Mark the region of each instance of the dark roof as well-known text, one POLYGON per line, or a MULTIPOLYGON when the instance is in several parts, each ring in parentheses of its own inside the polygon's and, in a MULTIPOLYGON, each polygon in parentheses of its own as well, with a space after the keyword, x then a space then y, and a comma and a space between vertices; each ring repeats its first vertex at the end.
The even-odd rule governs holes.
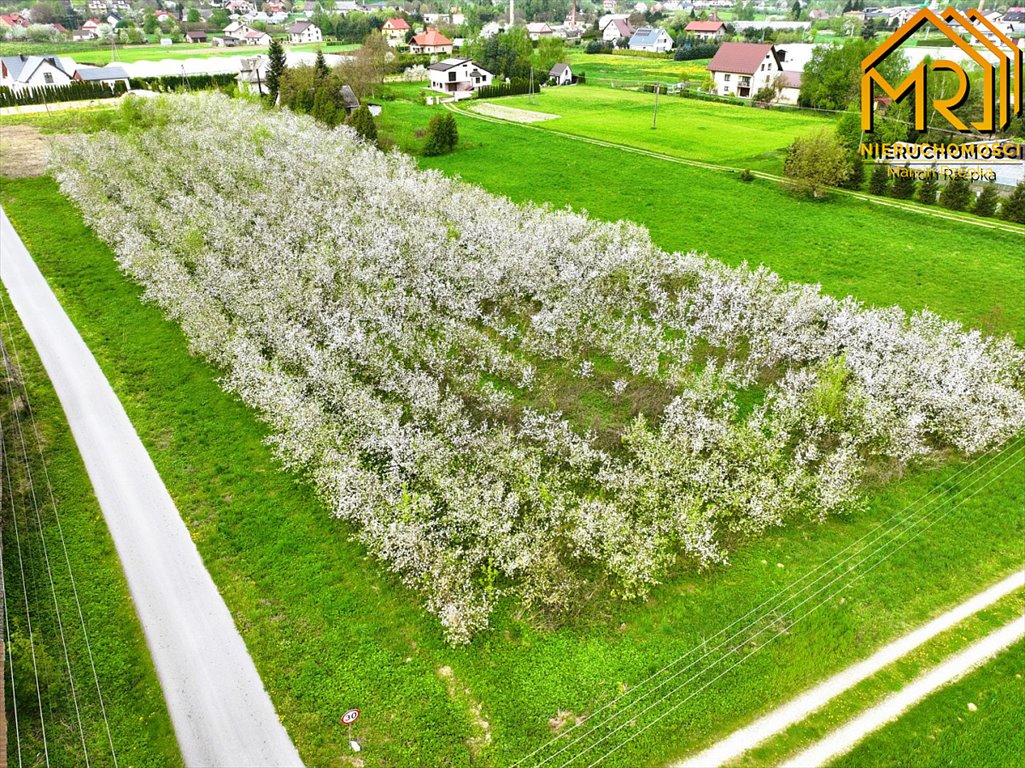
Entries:
POLYGON ((308 21, 299 21, 288 29, 288 34, 292 35, 301 34, 309 28, 315 25, 308 21))
POLYGON ((346 109, 358 109, 361 104, 349 85, 343 85, 341 88, 341 96, 343 104, 346 109))
POLYGON ((557 77, 564 73, 565 71, 569 70, 569 65, 562 63, 556 63, 551 69, 549 73, 550 76, 557 77))
POLYGON ((798 71, 783 71, 782 74, 786 87, 793 88, 800 88, 802 80, 802 73, 798 71))
POLYGON ((755 73, 773 46, 769 44, 728 42, 721 45, 707 66, 708 70, 734 73, 751 74, 755 73))
POLYGON ((613 19, 611 23, 616 27, 622 37, 631 37, 635 31, 628 21, 621 19, 613 19))
POLYGON ((452 68, 471 61, 469 59, 461 58, 448 58, 429 66, 428 69, 435 71, 446 71, 452 68))

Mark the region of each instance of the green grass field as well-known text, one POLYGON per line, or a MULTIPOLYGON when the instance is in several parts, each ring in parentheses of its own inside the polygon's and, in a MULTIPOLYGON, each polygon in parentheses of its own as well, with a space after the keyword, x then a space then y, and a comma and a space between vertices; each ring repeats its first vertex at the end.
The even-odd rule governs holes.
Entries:
POLYGON ((608 85, 634 86, 646 83, 672 83, 691 81, 702 82, 707 76, 707 67, 708 59, 698 59, 689 61, 608 54, 585 54, 582 49, 573 49, 569 54, 568 60, 575 74, 585 74, 587 82, 592 85, 610 86, 608 85))
POLYGON ((787 146, 797 137, 832 127, 833 119, 808 112, 768 110, 663 95, 659 98, 656 128, 652 129, 654 95, 642 92, 578 86, 545 89, 531 102, 528 96, 505 97, 496 102, 502 105, 560 115, 560 119, 534 123, 541 128, 630 145, 676 156, 742 168, 751 168, 780 174, 787 146))
MULTIPOLYGON (((124 63, 170 59, 178 60, 227 56, 250 56, 268 51, 266 47, 249 46, 233 48, 216 48, 208 44, 200 43, 196 44, 180 43, 169 46, 153 44, 118 47, 113 55, 109 45, 104 47, 93 43, 61 43, 57 44, 29 43, 11 41, 0 43, 0 50, 3 56, 26 54, 32 55, 53 54, 70 57, 78 64, 106 65, 112 61, 124 63)), ((285 49, 295 51, 314 51, 320 48, 326 53, 339 53, 359 48, 359 44, 338 44, 324 43, 323 45, 313 44, 289 45, 285 49)))
MULTIPOLYGON (((460 146, 451 155, 420 159, 421 165, 444 171, 513 199, 583 209, 603 220, 629 219, 647 226, 656 244, 668 250, 705 252, 727 263, 764 263, 786 279, 821 284, 826 292, 839 297, 850 295, 872 305, 899 305, 911 311, 925 307, 991 333, 1008 333, 1025 343, 1025 263, 1020 234, 993 231, 837 195, 823 202, 797 197, 775 182, 759 180, 744 184, 734 174, 703 169, 580 142, 523 126, 489 123, 459 115, 460 146)), ((415 130, 425 128, 432 110, 397 100, 386 105, 381 124, 385 131, 397 124, 401 147, 406 138, 416 147, 415 130)))
POLYGON ((1025 731, 1021 726, 1025 719, 1025 642, 1019 642, 995 659, 958 682, 933 694, 899 719, 870 736, 853 750, 833 763, 836 768, 900 768, 910 765, 926 768, 969 766, 973 768, 1012 768, 1019 765, 1025 752, 1025 731), (977 711, 970 712, 968 703, 976 704, 977 711))
MULTIPOLYGON (((851 519, 799 525, 735 546, 731 567, 705 572, 681 571, 640 605, 597 599, 585 613, 556 631, 542 631, 506 606, 498 612, 494 628, 465 650, 450 650, 408 592, 349 540, 352 531, 330 518, 304 482, 279 471, 262 441, 266 431, 239 402, 219 389, 215 371, 190 356, 180 331, 139 299, 139 291, 117 272, 110 252, 96 240, 47 179, 5 182, 0 199, 117 391, 179 507, 248 644, 285 723, 309 764, 336 762, 345 742, 336 717, 350 705, 364 709, 356 734, 364 741, 366 765, 507 765, 553 735, 548 720, 562 710, 585 714, 663 666, 951 475, 957 464, 932 472, 915 472, 873 495, 868 511, 851 519), (490 746, 474 713, 477 701, 489 726, 490 746), (450 668, 459 685, 449 684, 444 667, 450 668)), ((742 184, 729 175, 681 167, 535 132, 460 118, 461 150, 423 162, 516 197, 587 207, 598 217, 633 219, 649 225, 661 246, 700 248, 728 261, 762 260, 791 277, 821 275, 829 290, 883 303, 941 306, 944 312, 975 322, 1005 301, 1010 309, 989 322, 1019 334, 1025 323, 1011 308, 1021 259, 1007 254, 1012 238, 902 213, 884 213, 854 200, 807 204, 766 183, 742 184), (915 269, 944 264, 952 237, 967 241, 941 275, 924 281, 915 269), (949 286, 951 274, 968 275, 973 291, 949 286), (654 179, 653 194, 637 195, 637 179, 654 179), (981 248, 991 261, 972 270, 981 248), (726 199, 738 215, 723 216, 726 199), (899 240, 882 232, 905 229, 899 240), (751 245, 763 236, 771 247, 751 245)), ((634 766, 686 753, 802 688, 1017 566, 1024 554, 1005 545, 1023 536, 1021 471, 994 476, 988 489, 914 541, 785 636, 613 756, 608 765, 634 766)), ((388 102, 381 127, 399 124, 411 143, 432 112, 408 102, 388 102)))
POLYGON ((42 765, 47 752, 47 765, 73 767, 87 764, 74 704, 80 709, 88 759, 95 766, 114 765, 89 656, 90 646, 115 751, 120 765, 156 768, 181 764, 174 733, 116 553, 60 405, 43 368, 2 287, 0 297, 7 319, 0 310, 0 337, 12 363, 21 360, 15 374, 15 395, 21 406, 13 406, 6 374, 0 372, 0 410, 6 466, 0 473, 6 618, 12 640, 5 663, 8 754, 11 765, 42 765), (40 458, 29 409, 22 400, 18 384, 23 384, 43 443, 46 466, 40 458), (74 598, 77 589, 89 641, 87 648, 74 598), (66 661, 53 602, 57 605, 69 656, 66 661), (55 519, 46 482, 50 480, 60 520, 55 519), (36 503, 43 523, 41 530, 36 514, 36 503), (38 691, 34 680, 38 669, 40 683, 38 691), (68 548, 66 561, 61 538, 68 548))

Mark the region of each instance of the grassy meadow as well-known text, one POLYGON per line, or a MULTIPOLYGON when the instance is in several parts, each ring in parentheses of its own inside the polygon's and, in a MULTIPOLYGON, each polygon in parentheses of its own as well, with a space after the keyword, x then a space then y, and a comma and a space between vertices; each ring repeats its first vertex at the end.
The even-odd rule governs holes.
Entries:
POLYGON ((687 61, 676 61, 670 58, 654 58, 608 54, 586 54, 582 47, 569 50, 568 61, 575 75, 584 74, 588 84, 606 86, 635 86, 648 83, 676 83, 685 81, 702 82, 707 76, 707 64, 710 59, 698 59, 687 61))
MULTIPOLYGON (((710 741, 1021 565, 1025 526, 1019 513, 1025 494, 1020 464, 1006 473, 1021 451, 1010 447, 982 470, 983 492, 971 496, 957 460, 941 468, 921 468, 871 491, 865 512, 846 519, 798 524, 733 546, 730 566, 702 572, 682 568, 645 602, 623 603, 601 596, 556 629, 506 604, 491 629, 466 649, 447 648, 436 625, 395 578, 351 541, 352 529, 330 517, 303 480, 280 470, 263 441, 267 431, 239 401, 219 389, 216 370, 190 356, 183 336, 118 271, 109 250, 97 240, 48 178, 4 182, 0 200, 123 402, 177 504, 233 614, 288 730, 309 764, 336 764, 347 739, 336 718, 351 705, 364 710, 356 729, 366 766, 506 766, 558 733, 560 720, 594 711, 758 604, 928 492, 937 492, 935 525, 782 636, 609 757, 608 765, 634 766, 679 756, 710 741)), ((419 162, 513 198, 584 208, 597 218, 634 220, 648 226, 656 243, 668 249, 705 251, 727 262, 764 262, 788 278, 822 283, 828 292, 913 309, 925 306, 980 327, 1025 338, 1020 239, 841 197, 824 202, 802 201, 771 182, 741 183, 735 176, 575 142, 550 133, 459 116, 460 146, 454 154, 419 162)), ((385 102, 379 128, 404 148, 416 149, 433 110, 399 99, 385 102)), ((35 120, 50 131, 118 127, 117 113, 35 120)))
POLYGON ((110 739, 120 765, 153 768, 181 765, 172 726, 115 549, 55 392, 3 288, 0 301, 8 318, 0 311, 0 337, 12 366, 15 398, 12 403, 7 374, 0 372, 0 419, 5 462, 0 460, 0 505, 3 521, 3 575, 10 656, 5 660, 8 755, 11 764, 49 766, 114 765, 105 725, 103 708, 110 723, 110 739), (41 436, 46 463, 41 460, 31 415, 41 436), (88 635, 88 647, 75 600, 77 590, 88 635), (47 478, 51 484, 59 520, 50 505, 47 478), (31 413, 21 395, 21 386, 27 392, 31 413), (80 711, 83 733, 79 733, 76 704, 80 711), (94 679, 89 656, 91 650, 97 673, 94 679), (61 640, 61 623, 68 656, 61 640), (102 690, 102 706, 95 686, 102 690))
POLYGON ((545 89, 530 102, 530 96, 505 97, 495 102, 505 106, 560 115, 558 119, 532 124, 540 128, 634 146, 684 158, 781 174, 786 148, 794 139, 824 128, 832 129, 833 119, 815 113, 759 109, 664 95, 659 98, 656 128, 652 129, 654 94, 636 91, 578 86, 545 89))
POLYGON ((835 768, 858 768, 869 765, 879 768, 899 768, 908 765, 930 768, 953 766, 971 766, 975 768, 1008 768, 1019 764, 1025 749, 1025 731, 1020 727, 1025 718, 1025 642, 1018 642, 995 659, 971 673, 960 681, 933 694, 899 718, 864 740, 851 751, 834 762, 835 768), (969 711, 968 703, 976 704, 977 711, 969 711))

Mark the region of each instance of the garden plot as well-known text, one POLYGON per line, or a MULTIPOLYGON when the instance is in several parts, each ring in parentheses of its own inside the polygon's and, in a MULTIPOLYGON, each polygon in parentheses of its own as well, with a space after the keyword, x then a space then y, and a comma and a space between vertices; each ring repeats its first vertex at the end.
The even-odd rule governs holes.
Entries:
POLYGON ((484 115, 519 123, 532 123, 558 119, 559 115, 509 107, 491 103, 480 103, 470 106, 471 110, 484 115))
POLYGON ((64 191, 117 252, 122 266, 184 330, 196 349, 224 370, 224 384, 262 414, 282 462, 310 477, 335 514, 357 523, 363 543, 423 594, 452 641, 465 641, 484 625, 502 593, 557 611, 598 580, 625 597, 646 593, 680 557, 704 564, 726 560, 725 538, 782 524, 790 517, 833 515, 859 506, 862 474, 877 464, 900 465, 950 447, 972 454, 999 442, 1025 425, 1025 354, 1007 339, 989 339, 929 313, 866 309, 854 301, 826 298, 813 286, 787 284, 765 269, 731 268, 697 254, 665 254, 637 226, 511 203, 358 143, 346 129, 327 131, 308 119, 207 95, 142 105, 151 127, 130 137, 85 136, 61 153, 58 175, 64 191), (608 417, 602 435, 577 421, 574 403, 597 403, 608 417), (224 125, 249 126, 225 138, 224 125), (315 152, 318 163, 296 163, 315 152))

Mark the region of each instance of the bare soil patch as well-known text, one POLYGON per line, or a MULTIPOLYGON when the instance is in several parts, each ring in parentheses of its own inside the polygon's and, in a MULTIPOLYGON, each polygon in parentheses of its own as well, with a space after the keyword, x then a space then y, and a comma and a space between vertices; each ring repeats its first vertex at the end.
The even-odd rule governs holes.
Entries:
POLYGON ((489 103, 482 103, 471 106, 471 110, 484 115, 520 123, 532 123, 561 118, 561 115, 526 110, 489 103))
POLYGON ((34 177, 44 175, 49 155, 49 142, 47 137, 42 135, 38 127, 27 125, 0 125, 0 175, 12 178, 34 177))

